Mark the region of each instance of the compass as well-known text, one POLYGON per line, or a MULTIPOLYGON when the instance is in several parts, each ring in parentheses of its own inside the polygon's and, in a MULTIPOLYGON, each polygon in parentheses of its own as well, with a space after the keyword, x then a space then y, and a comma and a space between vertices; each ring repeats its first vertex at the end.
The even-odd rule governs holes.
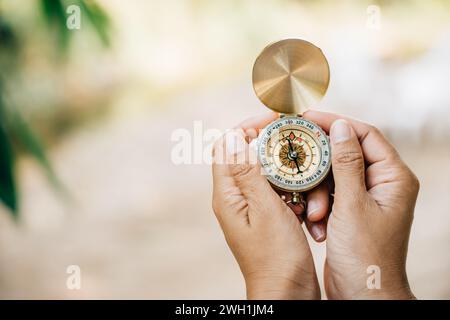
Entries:
POLYGON ((306 41, 298 39, 288 39, 271 44, 263 50, 256 60, 253 69, 253 86, 256 94, 263 104, 274 111, 280 113, 280 118, 271 123, 263 129, 258 138, 257 145, 257 151, 258 159, 268 180, 275 189, 286 192, 291 193, 291 203, 296 204, 300 203, 305 204, 302 194, 318 186, 326 177, 330 170, 331 164, 331 151, 328 137, 322 129, 316 124, 303 118, 302 114, 321 100, 328 88, 330 75, 328 62, 320 49, 306 41))

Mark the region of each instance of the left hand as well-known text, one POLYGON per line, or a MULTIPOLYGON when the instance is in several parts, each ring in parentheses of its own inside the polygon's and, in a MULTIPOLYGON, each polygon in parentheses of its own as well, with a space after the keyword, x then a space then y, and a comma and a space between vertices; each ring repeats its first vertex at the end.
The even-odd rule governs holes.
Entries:
MULTIPOLYGON (((239 265, 246 281, 248 299, 320 299, 320 292, 312 255, 298 216, 303 213, 303 208, 298 206, 288 206, 272 188, 261 171, 255 152, 249 143, 257 137, 258 131, 277 118, 275 112, 247 120, 234 130, 229 132, 214 145, 213 181, 213 209, 222 228, 227 242, 239 265)), ((323 201, 319 200, 319 214, 325 217, 327 208, 323 207, 323 201)), ((318 229, 323 222, 308 223, 310 230, 318 229)), ((324 232, 315 239, 325 240, 324 232)), ((329 197, 324 191, 323 196, 329 197)), ((323 193, 319 192, 319 199, 323 193)))

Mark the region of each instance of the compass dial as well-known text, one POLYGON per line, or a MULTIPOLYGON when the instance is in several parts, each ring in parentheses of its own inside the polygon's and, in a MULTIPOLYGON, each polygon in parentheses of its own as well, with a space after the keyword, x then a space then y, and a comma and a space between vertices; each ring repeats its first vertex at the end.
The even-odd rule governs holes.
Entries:
POLYGON ((277 120, 264 129, 259 138, 258 143, 258 158, 265 174, 270 183, 279 189, 286 191, 304 192, 313 188, 319 184, 326 176, 330 169, 330 147, 328 138, 320 127, 315 124, 300 117, 294 116, 287 116, 277 120))

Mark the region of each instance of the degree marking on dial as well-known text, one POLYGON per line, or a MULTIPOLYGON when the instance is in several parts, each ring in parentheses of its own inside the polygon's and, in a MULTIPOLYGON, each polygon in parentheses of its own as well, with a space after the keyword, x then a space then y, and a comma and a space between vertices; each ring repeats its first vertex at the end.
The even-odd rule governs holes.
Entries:
POLYGON ((319 178, 322 180, 324 173, 328 172, 330 164, 329 150, 330 148, 329 144, 324 144, 325 133, 317 125, 306 120, 301 121, 291 116, 289 119, 277 120, 267 127, 266 134, 261 141, 262 145, 259 155, 261 161, 267 163, 269 156, 271 161, 269 161, 271 168, 265 168, 269 173, 268 179, 273 184, 281 188, 305 190, 308 190, 315 185, 319 178), (284 171, 285 166, 279 168, 280 155, 276 154, 281 146, 287 146, 286 136, 293 132, 296 139, 292 142, 306 150, 308 154, 303 156, 309 159, 299 166, 306 169, 307 174, 294 174, 295 170, 284 171), (304 142, 298 137, 304 137, 306 134, 308 137, 304 142), (277 152, 266 153, 269 148, 277 152), (319 152, 311 152, 318 149, 319 152), (277 138, 277 131, 280 134, 277 138), (321 170, 326 168, 326 172, 321 170), (290 180, 292 176, 295 180, 290 180))

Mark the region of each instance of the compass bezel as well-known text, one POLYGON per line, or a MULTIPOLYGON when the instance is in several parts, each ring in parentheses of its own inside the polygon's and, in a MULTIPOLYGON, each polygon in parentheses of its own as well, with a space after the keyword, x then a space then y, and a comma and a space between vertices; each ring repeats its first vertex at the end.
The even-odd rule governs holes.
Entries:
POLYGON ((273 186, 282 191, 291 192, 306 192, 316 187, 325 179, 329 172, 331 167, 331 151, 329 139, 325 132, 315 123, 298 116, 286 116, 276 120, 263 129, 258 137, 257 150, 257 156, 258 160, 261 165, 262 172, 273 186), (269 139, 273 136, 275 131, 277 132, 285 126, 298 126, 300 131, 307 133, 312 133, 317 136, 317 142, 323 145, 318 144, 321 154, 320 162, 318 168, 320 171, 317 176, 311 179, 306 178, 299 180, 294 180, 279 176, 277 179, 277 174, 268 161, 266 153, 266 150, 269 139))

